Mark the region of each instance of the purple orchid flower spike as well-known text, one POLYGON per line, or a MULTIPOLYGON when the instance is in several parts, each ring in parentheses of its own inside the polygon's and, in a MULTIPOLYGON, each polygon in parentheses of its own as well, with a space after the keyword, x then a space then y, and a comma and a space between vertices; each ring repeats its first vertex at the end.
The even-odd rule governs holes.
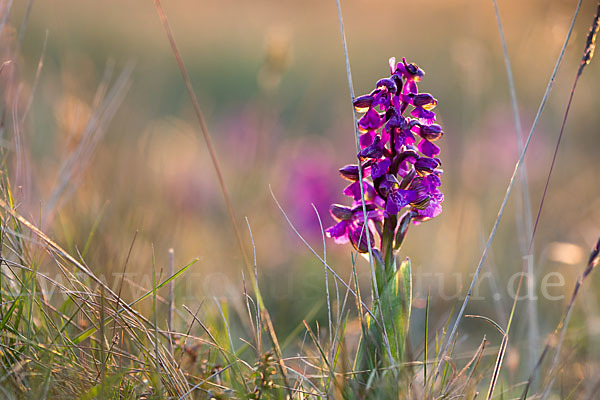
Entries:
MULTIPOLYGON (((353 104, 356 112, 362 114, 357 123, 360 148, 357 155, 357 164, 345 166, 339 170, 341 176, 351 182, 342 192, 353 200, 350 206, 334 204, 330 207, 330 212, 336 223, 325 230, 326 235, 338 243, 351 243, 358 253, 368 253, 376 266, 372 282, 375 294, 373 309, 380 311, 383 326, 389 321, 393 321, 396 327, 409 326, 404 323, 410 319, 411 299, 410 287, 411 273, 408 259, 397 266, 396 257, 411 224, 418 224, 436 217, 441 213, 444 196, 440 190, 442 173, 439 147, 435 144, 443 135, 442 127, 436 122, 435 108, 439 102, 429 93, 419 93, 417 84, 425 74, 416 64, 408 64, 405 59, 398 63, 391 57, 390 62, 390 76, 378 80, 372 93, 355 98, 353 104), (393 304, 404 306, 392 308, 393 304)), ((403 361, 402 355, 408 331, 396 328, 388 342, 387 352, 383 350, 384 335, 371 331, 363 332, 357 356, 364 370, 380 364, 387 358, 393 366, 403 361), (372 336, 370 340, 363 340, 365 335, 372 336)))
POLYGON ((436 123, 435 108, 439 102, 430 93, 419 93, 417 84, 426 73, 415 64, 409 63, 404 59, 397 63, 395 58, 389 58, 390 76, 378 80, 372 92, 354 99, 355 110, 363 115, 358 122, 360 141, 359 164, 346 166, 340 169, 341 176, 352 182, 344 190, 344 194, 352 198, 352 206, 332 205, 330 211, 337 223, 326 230, 326 234, 338 243, 351 243, 361 253, 367 252, 368 246, 366 230, 369 229, 370 246, 385 257, 385 269, 395 262, 393 257, 398 249, 394 238, 401 229, 404 236, 409 220, 416 224, 436 217, 441 213, 444 196, 440 190, 442 173, 439 147, 434 143, 443 136, 442 127, 436 123), (364 200, 367 211, 366 222, 362 206, 364 200), (358 166, 362 169, 362 181, 359 181, 358 166), (361 199, 361 184, 365 198, 361 199))

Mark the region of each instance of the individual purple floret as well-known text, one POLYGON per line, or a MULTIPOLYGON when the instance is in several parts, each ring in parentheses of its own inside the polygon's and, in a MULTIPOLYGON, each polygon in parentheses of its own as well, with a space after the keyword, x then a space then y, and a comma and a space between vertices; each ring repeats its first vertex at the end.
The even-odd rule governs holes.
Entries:
POLYGON ((354 200, 349 207, 333 204, 329 210, 337 223, 326 230, 327 236, 335 239, 336 243, 345 243, 350 241, 359 252, 367 252, 369 246, 365 224, 369 231, 371 248, 381 251, 397 250, 396 244, 384 241, 398 241, 398 247, 403 238, 397 235, 399 228, 407 218, 415 223, 426 221, 441 214, 444 197, 440 190, 442 172, 439 157, 440 149, 434 142, 443 136, 442 127, 437 124, 434 109, 438 102, 430 93, 419 93, 417 84, 425 74, 416 64, 407 64, 404 58, 399 64, 391 57, 390 62, 390 76, 379 80, 375 89, 369 94, 357 97, 354 101, 355 110, 363 114, 358 123, 360 138, 359 164, 346 166, 339 170, 342 177, 352 182, 343 192, 354 200), (361 196, 361 183, 363 189, 367 218, 366 225, 361 196), (362 173, 362 182, 359 181, 359 166, 362 173))
MULTIPOLYGON (((331 216, 339 222, 326 230, 326 234, 330 237, 334 238, 335 242, 342 244, 350 241, 357 250, 364 253, 368 252, 367 236, 365 229, 363 208, 361 203, 357 202, 352 208, 334 204, 330 207, 331 216)), ((383 211, 373 203, 366 204, 367 214, 367 226, 371 232, 369 236, 372 248, 375 245, 374 236, 377 230, 375 227, 377 223, 381 223, 383 219, 383 211)))

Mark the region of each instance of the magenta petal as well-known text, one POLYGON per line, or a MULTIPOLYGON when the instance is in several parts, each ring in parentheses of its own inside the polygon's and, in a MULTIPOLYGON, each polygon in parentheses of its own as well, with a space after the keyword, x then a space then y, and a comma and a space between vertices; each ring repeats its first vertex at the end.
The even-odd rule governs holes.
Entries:
POLYGON ((440 153, 440 151, 439 147, 432 143, 424 139, 422 139, 418 146, 419 151, 429 157, 432 157, 440 153))
POLYGON ((369 131, 359 136, 360 137, 360 141, 361 149, 363 149, 371 145, 377 132, 373 131, 369 131))
POLYGON ((381 132, 381 140, 384 145, 388 143, 390 139, 390 135, 389 134, 385 128, 386 127, 384 127, 381 132))
POLYGON ((326 236, 335 239, 336 243, 346 243, 348 240, 348 235, 347 231, 348 225, 348 221, 340 221, 340 222, 326 229, 325 232, 326 236))
MULTIPOLYGON (((353 197, 354 201, 359 202, 361 201, 361 189, 359 185, 359 181, 356 181, 345 188, 343 192, 346 196, 353 197)), ((369 200, 373 199, 376 195, 373 187, 368 183, 363 181, 363 189, 365 197, 365 200, 369 200)))
POLYGON ((423 178, 423 180, 424 184, 428 187, 429 191, 433 192, 434 191, 441 185, 441 180, 439 176, 438 177, 435 173, 427 176, 423 178))
POLYGON ((435 121, 435 114, 433 111, 427 110, 421 107, 416 107, 411 113, 412 117, 418 118, 422 121, 429 124, 435 121))
POLYGON ((444 198, 443 194, 438 192, 437 194, 431 196, 428 206, 423 210, 418 210, 418 214, 421 220, 425 220, 433 218, 440 214, 442 211, 442 207, 441 203, 443 202, 444 198))
POLYGON ((404 88, 404 93, 417 93, 418 91, 417 85, 415 81, 411 79, 410 78, 404 88))
POLYGON ((379 115, 380 114, 371 107, 365 114, 358 122, 360 129, 364 131, 367 130, 375 130, 381 127, 385 120, 379 115))
POLYGON ((402 129, 397 135, 395 139, 395 146, 397 151, 400 152, 403 150, 402 146, 409 146, 413 145, 416 141, 413 133, 408 129, 402 129))
POLYGON ((353 197, 355 201, 359 201, 361 199, 361 195, 360 190, 359 181, 355 181, 344 189, 343 194, 350 197, 353 197))

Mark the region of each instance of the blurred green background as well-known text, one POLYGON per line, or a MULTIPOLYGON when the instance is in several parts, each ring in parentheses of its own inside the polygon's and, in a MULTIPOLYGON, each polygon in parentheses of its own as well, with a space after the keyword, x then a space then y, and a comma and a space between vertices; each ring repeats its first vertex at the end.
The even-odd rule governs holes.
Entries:
MULTIPOLYGON (((43 225, 50 235, 73 252, 85 250, 84 259, 91 268, 116 286, 134 236, 138 232, 127 269, 131 277, 123 296, 132 298, 151 283, 152 259, 165 277, 169 248, 174 248, 177 267, 198 257, 199 261, 176 286, 177 302, 193 308, 204 299, 221 298, 241 306, 243 264, 207 152, 163 28, 151 1, 34 1, 20 51, 10 70, 18 76, 19 87, 3 87, 6 105, 16 104, 20 116, 33 92, 30 112, 20 127, 24 149, 20 177, 20 212, 43 225), (95 109, 94 95, 108 68, 113 68, 111 83, 130 62, 134 64, 129 90, 102 137, 52 210, 46 209, 61 178, 60 168, 84 137, 85 126, 95 109), (37 87, 32 90, 47 31, 47 47, 37 87)), ((333 222, 326 209, 331 202, 346 202, 337 169, 355 159, 353 124, 335 1, 179 1, 164 1, 164 6, 207 120, 241 227, 246 216, 253 234, 261 286, 278 331, 284 338, 313 310, 320 321, 326 321, 323 268, 286 223, 269 192, 269 185, 296 227, 319 253, 323 247, 319 224, 310 202, 314 202, 325 228, 333 222)), ((417 63, 426 73, 419 90, 432 93, 438 100, 437 116, 446 133, 442 141, 444 213, 434 220, 411 228, 401 254, 412 258, 415 277, 414 346, 421 342, 424 298, 431 290, 431 322, 440 329, 454 306, 466 292, 518 157, 504 60, 492 1, 406 1, 352 0, 342 4, 356 95, 371 91, 376 81, 387 74, 389 56, 417 63)), ((551 295, 567 299, 550 300, 536 287, 540 337, 544 339, 554 328, 590 250, 600 233, 599 162, 600 126, 600 63, 594 59, 579 82, 535 240, 533 263, 539 283, 550 272, 559 272, 565 284, 549 289, 551 295)), ((577 1, 505 1, 498 2, 512 63, 524 136, 528 133, 568 29, 577 1)), ((569 95, 596 3, 585 1, 549 100, 525 159, 534 218, 569 95)), ((522 268, 523 219, 517 205, 521 193, 516 188, 484 269, 486 273, 467 312, 485 315, 505 326, 516 282, 510 278, 522 268)), ((586 288, 574 325, 587 339, 578 349, 589 353, 589 365, 595 366, 600 332, 600 317, 597 290, 586 288)), ((1 54, 9 54, 17 42, 28 1, 15 2, 4 30, 1 54)), ((524 300, 517 311, 516 338, 508 366, 517 371, 532 315, 524 300)), ((501 339, 495 328, 478 320, 466 320, 461 329, 465 349, 472 349, 485 333, 496 347, 501 339)), ((327 239, 327 258, 345 280, 352 269, 350 245, 338 246, 327 239)), ((369 290, 369 265, 361 258, 356 265, 365 290, 369 290)), ((2 137, 3 145, 14 150, 14 138, 2 137)))

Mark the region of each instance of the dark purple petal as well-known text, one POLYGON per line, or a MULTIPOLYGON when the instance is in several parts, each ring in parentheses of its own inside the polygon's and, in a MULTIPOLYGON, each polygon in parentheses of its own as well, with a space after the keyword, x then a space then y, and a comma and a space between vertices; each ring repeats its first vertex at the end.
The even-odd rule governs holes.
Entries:
POLYGON ((407 65, 405 60, 403 57, 403 62, 405 66, 405 70, 407 75, 407 79, 409 76, 418 81, 424 76, 425 72, 416 65, 416 64, 412 63, 407 65))
POLYGON ((386 213, 389 215, 394 215, 398 214, 400 210, 397 206, 396 202, 387 200, 389 201, 387 202, 386 207, 386 213))
POLYGON ((418 147, 419 151, 429 157, 432 157, 440 153, 440 151, 439 147, 425 139, 422 139, 418 145, 418 147))
POLYGON ((387 132, 385 128, 384 127, 381 131, 381 140, 384 146, 385 146, 385 144, 389 142, 390 138, 390 136, 388 132, 387 132))
POLYGON ((382 176, 387 173, 389 168, 391 164, 390 160, 388 158, 384 158, 384 159, 380 161, 373 164, 371 168, 371 175, 373 179, 376 179, 382 176))
POLYGON ((415 191, 417 194, 417 200, 420 201, 425 197, 427 196, 430 191, 429 187, 424 183, 424 178, 422 177, 415 177, 410 186, 410 189, 415 191))
POLYGON ((416 170, 419 172, 430 174, 434 171, 433 170, 439 166, 439 162, 437 159, 426 157, 420 157, 416 162, 414 165, 416 170))
POLYGON ((434 108, 437 104, 437 100, 434 97, 427 93, 420 93, 422 94, 416 94, 413 98, 412 100, 412 104, 416 107, 421 107, 427 109, 425 110, 430 110, 434 108))
POLYGON ((373 203, 365 203, 365 210, 363 210, 363 206, 361 202, 356 202, 356 205, 352 208, 352 212, 354 216, 354 220, 360 223, 364 222, 364 211, 367 210, 367 219, 379 222, 383 220, 383 210, 380 208, 383 206, 383 202, 381 205, 373 203))
POLYGON ((359 173, 358 166, 356 165, 347 165, 339 169, 340 175, 344 178, 351 181, 357 181, 359 178, 359 173))
POLYGON ((403 174, 399 174, 402 176, 403 175, 402 179, 400 183, 400 188, 403 189, 407 188, 412 182, 415 176, 416 176, 416 172, 415 168, 411 167, 410 169, 403 171, 402 170, 403 174))
POLYGON ((386 111, 390 108, 391 100, 391 94, 386 90, 378 90, 378 92, 373 94, 374 99, 372 107, 381 106, 379 107, 383 110, 381 111, 386 111))
POLYGON ((384 87, 389 92, 393 94, 397 92, 397 88, 396 84, 393 79, 389 78, 384 78, 382 79, 381 79, 377 82, 376 87, 379 88, 384 87))
POLYGON ((418 214, 416 221, 424 221, 438 215, 442 211, 441 204, 444 199, 444 195, 437 189, 440 184, 439 176, 434 173, 425 177, 419 177, 414 179, 411 188, 417 192, 417 197, 411 204, 413 208, 418 214))
POLYGON ((333 217, 339 221, 345 220, 343 221, 345 221, 349 220, 353 218, 352 208, 337 204, 332 204, 330 207, 330 212, 333 217))
POLYGON ((395 84, 397 89, 396 91, 396 95, 400 94, 402 91, 403 85, 404 85, 402 80, 399 76, 394 74, 389 78, 393 80, 395 84))
MULTIPOLYGON (((394 107, 398 110, 401 110, 402 108, 402 106, 403 102, 402 104, 398 95, 392 97, 392 103, 394 107)), ((401 78, 397 78, 398 80, 401 78)))
POLYGON ((375 136, 373 143, 362 150, 357 154, 361 158, 371 158, 378 159, 383 157, 384 144, 379 136, 375 136))
POLYGON ((366 112, 373 102, 373 96, 369 95, 364 95, 358 97, 354 99, 353 103, 356 111, 359 112, 366 112))
POLYGON ((390 193, 398 188, 399 184, 399 183, 395 176, 390 174, 386 174, 384 180, 383 178, 379 184, 378 189, 381 194, 385 197, 387 197, 389 193, 390 193))
POLYGON ((406 170, 410 169, 417 160, 419 156, 416 150, 412 146, 398 154, 398 159, 397 161, 402 169, 406 170))
POLYGON ((441 126, 434 124, 429 125, 417 125, 412 129, 417 133, 421 136, 421 137, 430 141, 435 141, 442 137, 443 133, 441 126))
POLYGON ((386 130, 391 133, 393 132, 396 133, 401 130, 405 128, 407 124, 406 120, 403 116, 396 114, 392 116, 391 116, 386 124, 386 130))
POLYGON ((374 240, 373 233, 369 231, 368 235, 369 237, 369 242, 367 240, 367 227, 363 224, 358 224, 350 226, 349 236, 350 240, 353 245, 359 252, 364 253, 368 252, 368 243, 370 242, 372 248, 375 243, 374 240))
POLYGON ((403 102, 407 104, 413 104, 414 93, 411 93, 407 94, 402 94, 399 96, 402 101, 403 102))

